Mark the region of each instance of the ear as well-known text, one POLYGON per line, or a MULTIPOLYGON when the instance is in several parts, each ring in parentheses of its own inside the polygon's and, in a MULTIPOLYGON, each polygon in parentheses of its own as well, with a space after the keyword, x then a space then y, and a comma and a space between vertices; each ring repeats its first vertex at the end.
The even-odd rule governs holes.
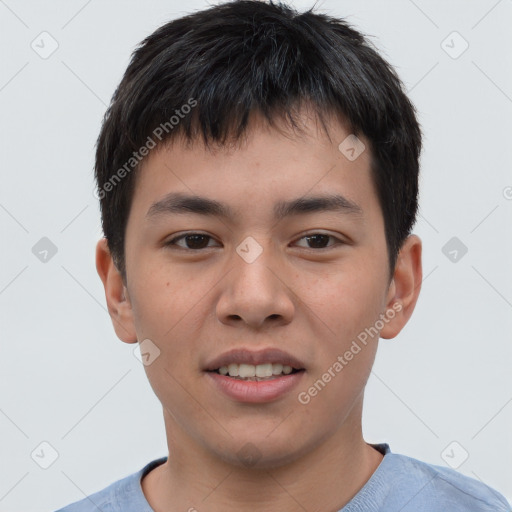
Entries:
POLYGON ((120 340, 126 343, 137 343, 137 338, 133 318, 133 313, 127 289, 120 273, 117 269, 114 263, 108 247, 106 238, 103 238, 98 241, 96 248, 96 269, 103 283, 109 315, 111 317, 116 334, 120 340))
POLYGON ((422 249, 422 244, 420 238, 415 235, 410 235, 404 242, 398 256, 392 280, 389 286, 386 302, 386 311, 384 311, 385 318, 388 319, 380 334, 380 338, 390 339, 395 337, 401 331, 408 321, 415 307, 420 292, 422 280, 422 263, 421 259, 422 249))

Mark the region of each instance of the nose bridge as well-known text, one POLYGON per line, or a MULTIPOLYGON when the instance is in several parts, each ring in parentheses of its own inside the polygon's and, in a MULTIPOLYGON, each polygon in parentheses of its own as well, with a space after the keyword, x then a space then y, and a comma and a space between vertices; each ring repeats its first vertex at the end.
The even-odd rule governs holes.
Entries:
POLYGON ((257 239, 249 235, 235 249, 230 261, 232 271, 228 274, 226 284, 217 306, 217 313, 220 321, 227 322, 240 319, 253 326, 260 326, 269 318, 286 322, 290 321, 294 307, 291 294, 282 278, 278 277, 282 272, 279 259, 275 257, 275 252, 269 237, 257 239))
POLYGON ((276 266, 276 260, 270 237, 259 237, 259 241, 251 236, 247 236, 235 249, 236 255, 233 255, 232 262, 234 269, 232 280, 237 292, 241 296, 252 297, 256 302, 269 299, 276 291, 275 275, 270 269, 276 266))
POLYGON ((272 250, 268 244, 264 247, 259 244, 256 247, 255 242, 249 241, 244 241, 236 250, 237 256, 233 258, 234 271, 233 276, 241 287, 242 291, 258 291, 257 295, 270 294, 275 285, 274 281, 275 277, 270 268, 276 265, 275 258, 272 257, 272 250))

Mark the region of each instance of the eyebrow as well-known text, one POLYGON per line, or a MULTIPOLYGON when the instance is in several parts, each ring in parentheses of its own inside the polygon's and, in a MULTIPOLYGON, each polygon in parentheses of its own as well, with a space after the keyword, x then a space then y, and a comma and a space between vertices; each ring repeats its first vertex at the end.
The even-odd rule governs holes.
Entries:
MULTIPOLYGON (((236 218, 237 214, 232 208, 227 205, 211 199, 195 195, 188 195, 181 193, 170 193, 150 207, 146 215, 149 219, 163 215, 182 214, 192 213, 207 216, 221 217, 227 220, 236 218)), ((290 216, 320 212, 333 212, 352 215, 362 215, 363 211, 359 205, 339 194, 331 194, 327 195, 301 197, 287 201, 280 201, 274 205, 274 219, 278 221, 290 216)))

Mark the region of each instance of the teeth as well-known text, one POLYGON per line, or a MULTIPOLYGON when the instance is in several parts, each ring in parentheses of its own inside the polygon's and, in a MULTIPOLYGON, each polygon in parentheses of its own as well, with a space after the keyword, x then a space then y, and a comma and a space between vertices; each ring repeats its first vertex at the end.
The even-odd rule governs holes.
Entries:
POLYGON ((239 374, 239 365, 235 364, 232 364, 228 365, 228 372, 230 376, 238 376, 239 374))
POLYGON ((253 365, 244 364, 240 364, 238 370, 238 376, 243 377, 241 378, 250 377, 254 377, 256 374, 256 367, 253 365))
POLYGON ((283 375, 281 374, 287 375, 291 373, 293 369, 290 365, 285 365, 278 363, 274 364, 268 363, 258 365, 244 364, 238 364, 232 363, 227 366, 223 366, 218 369, 218 372, 222 375, 228 375, 231 377, 250 378, 255 377, 262 378, 283 375))
POLYGON ((273 364, 272 367, 272 374, 274 375, 278 375, 282 373, 283 369, 283 365, 281 364, 273 364))
POLYGON ((270 363, 266 364, 263 364, 255 366, 255 375, 258 377, 269 377, 273 375, 273 365, 270 363))

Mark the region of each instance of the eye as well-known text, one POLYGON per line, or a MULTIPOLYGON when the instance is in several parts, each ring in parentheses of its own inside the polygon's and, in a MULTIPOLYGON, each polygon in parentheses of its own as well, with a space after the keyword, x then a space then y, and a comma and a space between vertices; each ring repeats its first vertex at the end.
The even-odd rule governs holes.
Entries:
MULTIPOLYGON (((175 246, 185 250, 198 251, 213 246, 209 245, 209 241, 214 240, 211 236, 202 233, 190 232, 178 236, 168 241, 165 245, 168 246, 175 246), (183 241, 184 245, 179 243, 183 241)), ((344 244, 341 240, 331 235, 323 233, 311 233, 300 238, 299 241, 305 240, 308 246, 302 246, 303 248, 310 249, 328 249, 334 246, 344 244), (329 245, 329 240, 333 240, 335 242, 329 245)))
POLYGON ((208 247, 208 241, 214 239, 210 236, 202 233, 189 232, 178 236, 172 239, 165 244, 167 246, 176 246, 186 250, 193 250, 197 251, 208 247), (183 240, 186 246, 177 244, 183 240))
POLYGON ((331 235, 323 233, 311 233, 299 239, 299 240, 305 240, 309 247, 304 247, 310 249, 328 249, 334 246, 339 245, 344 243, 341 240, 331 235), (329 239, 335 240, 336 242, 330 245, 326 245, 329 239))

